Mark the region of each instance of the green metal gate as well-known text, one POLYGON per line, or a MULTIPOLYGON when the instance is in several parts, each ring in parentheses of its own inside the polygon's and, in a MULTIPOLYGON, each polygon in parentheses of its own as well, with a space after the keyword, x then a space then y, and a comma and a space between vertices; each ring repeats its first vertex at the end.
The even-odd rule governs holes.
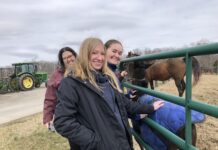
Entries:
MULTIPOLYGON (((187 150, 193 150, 197 149, 197 148, 191 145, 192 141, 191 124, 191 109, 195 110, 214 117, 218 119, 218 106, 212 105, 197 101, 192 99, 192 64, 191 57, 194 56, 204 55, 211 54, 218 54, 218 43, 213 43, 213 44, 181 49, 177 51, 165 52, 160 53, 156 54, 151 54, 129 58, 123 59, 120 64, 120 69, 122 69, 124 63, 129 62, 141 60, 147 60, 160 59, 180 57, 185 57, 186 59, 186 87, 185 98, 171 95, 156 91, 141 87, 133 85, 127 82, 124 82, 121 84, 125 87, 129 88, 133 88, 137 90, 142 91, 147 94, 163 99, 168 101, 185 107, 186 113, 185 136, 185 141, 179 137, 148 118, 143 119, 143 120, 147 125, 151 126, 166 138, 178 146, 179 148, 187 150)), ((153 149, 143 142, 141 138, 133 131, 133 136, 134 134, 135 138, 139 139, 147 150, 153 149)))

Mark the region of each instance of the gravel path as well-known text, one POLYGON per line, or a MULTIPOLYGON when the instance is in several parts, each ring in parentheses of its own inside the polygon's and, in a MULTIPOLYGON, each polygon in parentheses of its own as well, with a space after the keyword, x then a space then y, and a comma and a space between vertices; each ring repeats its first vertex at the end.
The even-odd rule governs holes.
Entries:
POLYGON ((42 112, 44 97, 45 92, 46 88, 43 86, 39 87, 41 88, 36 88, 30 91, 25 91, 12 93, 4 94, 0 95, 0 124, 4 123, 21 118, 27 116, 40 112, 42 112))

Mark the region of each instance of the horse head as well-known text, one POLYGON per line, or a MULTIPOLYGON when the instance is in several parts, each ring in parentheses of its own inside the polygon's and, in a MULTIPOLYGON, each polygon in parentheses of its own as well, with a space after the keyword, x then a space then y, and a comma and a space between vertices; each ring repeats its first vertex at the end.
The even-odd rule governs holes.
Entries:
MULTIPOLYGON (((149 67, 154 63, 154 61, 144 60, 138 60, 134 61, 128 62, 125 64, 125 67, 128 73, 129 77, 129 78, 133 78, 138 79, 140 80, 145 78, 145 70, 149 67)), ((129 53, 128 51, 128 54, 126 58, 135 57, 140 56, 140 54, 136 53, 130 51, 129 53)))
MULTIPOLYGON (((132 84, 143 87, 147 88, 148 86, 148 81, 145 77, 145 70, 147 69, 148 65, 148 63, 150 67, 151 64, 149 64, 148 61, 144 60, 141 61, 136 61, 128 62, 126 65, 126 69, 128 73, 128 79, 132 84)), ((135 53, 129 52, 127 58, 140 56, 140 55, 135 53)), ((137 96, 137 97, 142 95, 143 93, 139 91, 138 90, 136 94, 137 96)))

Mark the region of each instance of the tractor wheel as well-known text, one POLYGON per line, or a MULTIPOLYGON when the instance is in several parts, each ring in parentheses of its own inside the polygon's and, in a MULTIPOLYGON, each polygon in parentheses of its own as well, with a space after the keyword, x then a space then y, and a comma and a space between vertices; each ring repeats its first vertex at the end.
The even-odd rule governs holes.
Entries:
POLYGON ((33 89, 35 84, 34 81, 33 76, 29 74, 24 74, 20 76, 19 81, 19 86, 22 91, 25 91, 33 89))
POLYGON ((0 94, 4 94, 8 91, 5 91, 4 87, 3 83, 4 85, 3 81, 0 81, 0 94))
POLYGON ((15 76, 13 79, 12 77, 9 81, 9 89, 11 92, 16 91, 20 90, 19 89, 17 79, 15 76))

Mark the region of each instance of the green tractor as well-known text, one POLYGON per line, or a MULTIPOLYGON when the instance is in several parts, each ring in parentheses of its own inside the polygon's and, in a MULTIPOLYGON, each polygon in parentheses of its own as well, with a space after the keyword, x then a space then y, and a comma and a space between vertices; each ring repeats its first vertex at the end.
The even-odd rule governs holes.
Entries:
POLYGON ((9 92, 18 91, 25 91, 33 89, 34 87, 38 88, 43 82, 47 82, 48 77, 47 73, 43 72, 37 72, 38 68, 36 63, 16 63, 11 65, 14 67, 14 72, 10 77, 6 79, 1 81, 0 86, 2 82, 2 90, 0 87, 0 93, 2 93, 1 91, 9 92), (3 88, 4 87, 6 88, 3 88))

